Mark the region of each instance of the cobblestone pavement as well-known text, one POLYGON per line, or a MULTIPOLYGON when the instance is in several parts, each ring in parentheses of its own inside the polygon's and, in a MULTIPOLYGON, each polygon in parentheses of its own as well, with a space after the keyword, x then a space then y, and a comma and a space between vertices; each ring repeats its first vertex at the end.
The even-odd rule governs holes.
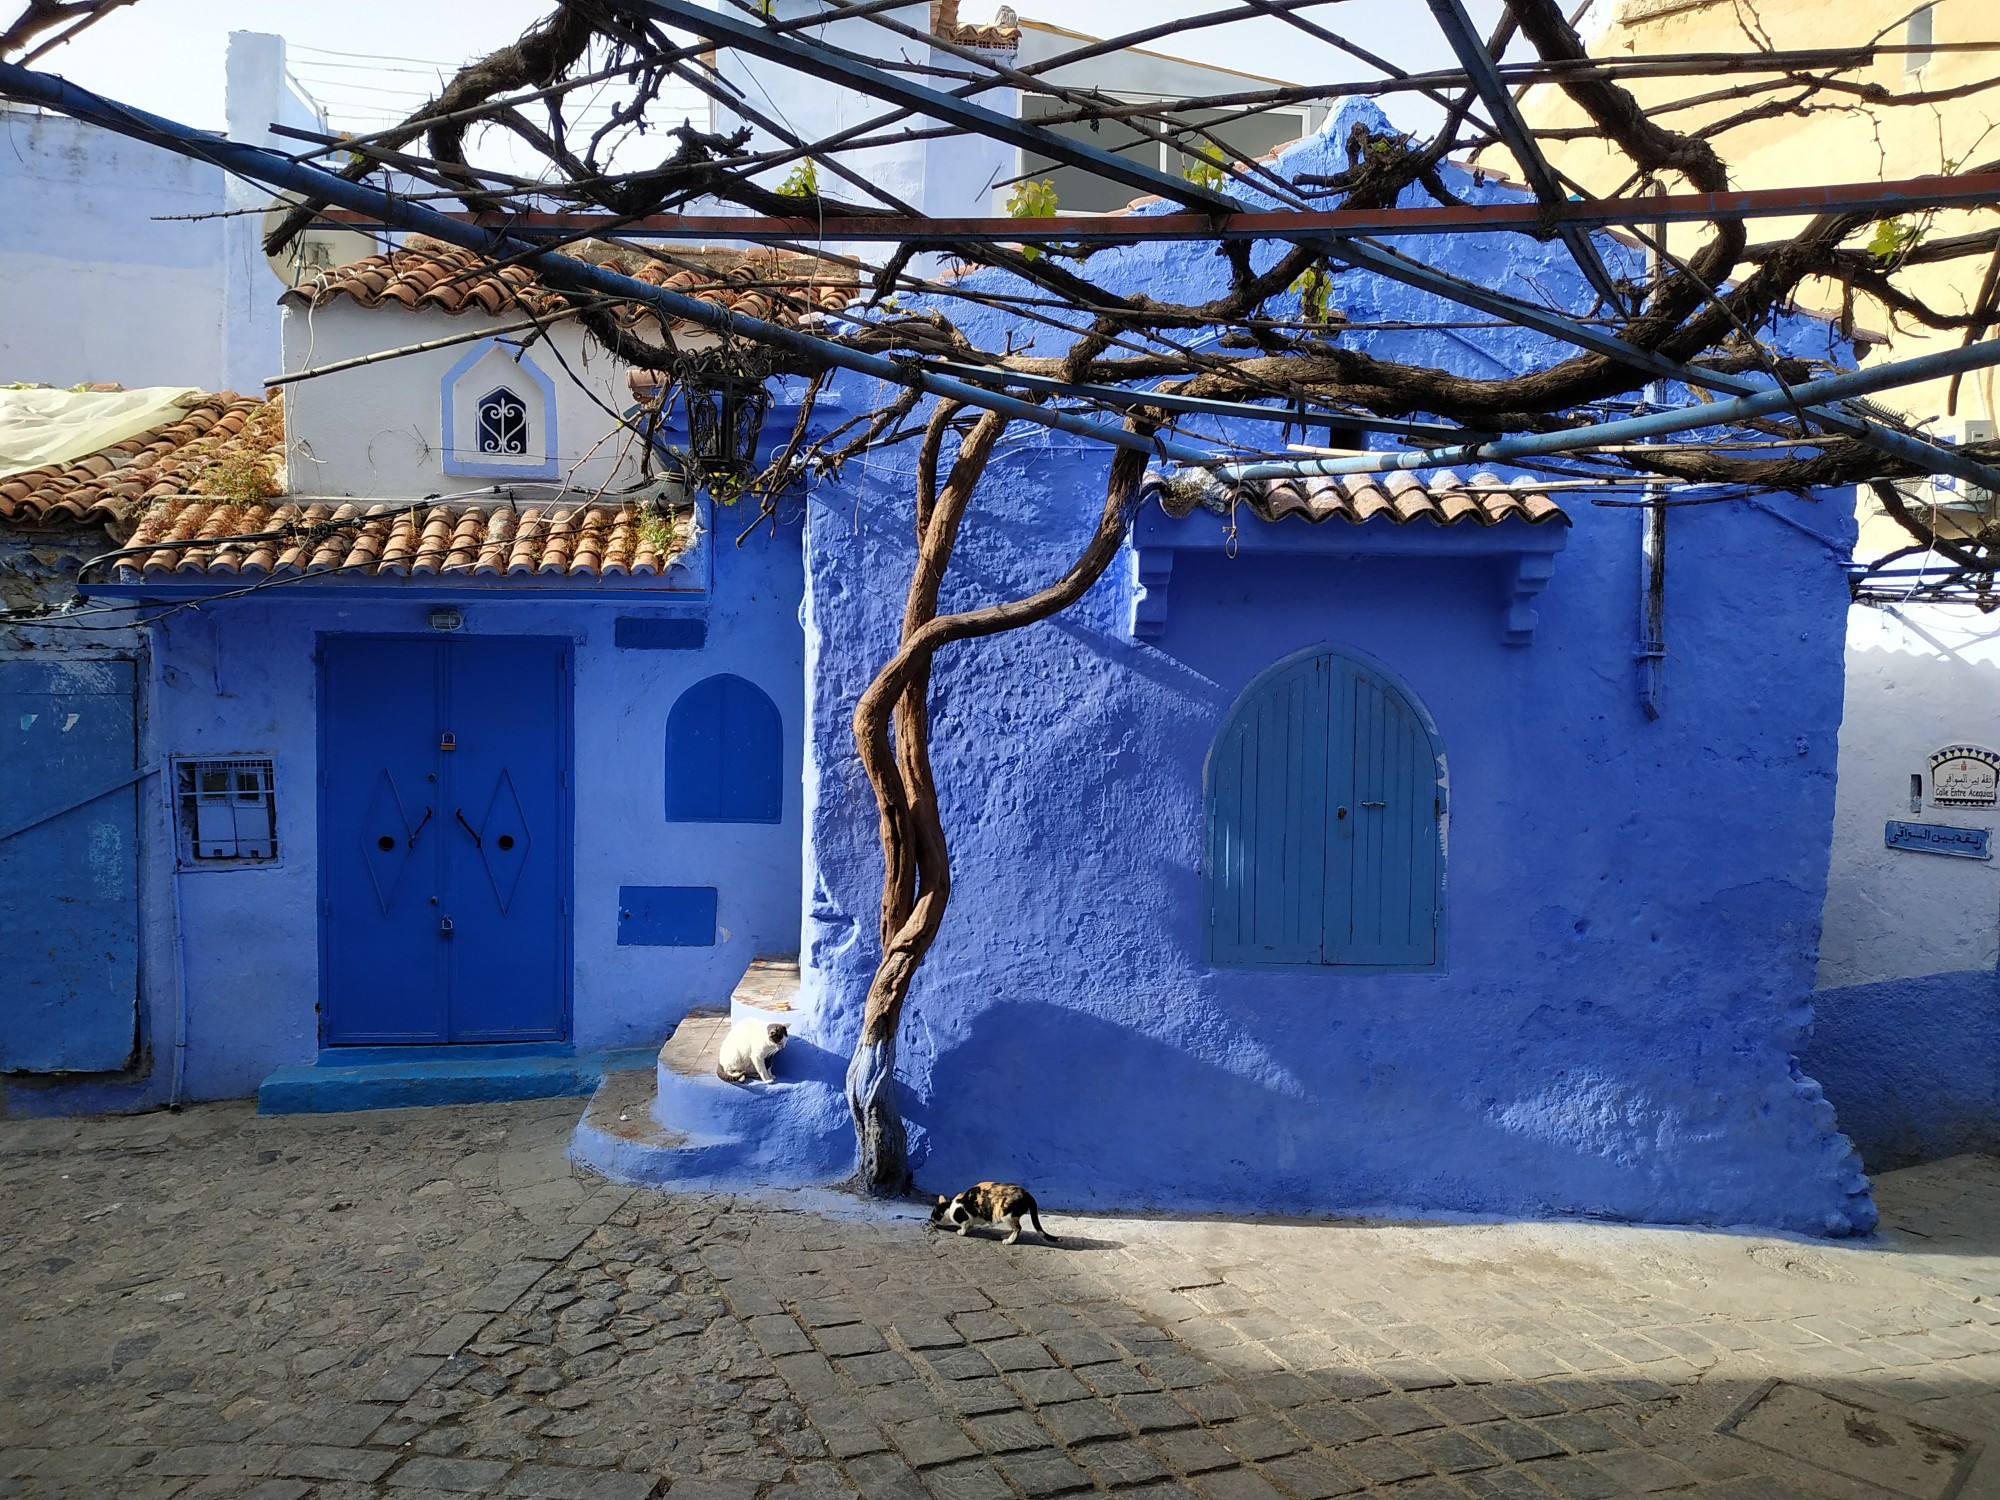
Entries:
POLYGON ((867 1210, 832 1196, 775 1200, 634 1192, 570 1170, 561 1153, 578 1106, 565 1101, 329 1117, 260 1118, 233 1104, 140 1118, 0 1124, 0 1495, 351 1500, 486 1495, 587 1500, 800 1500, 854 1493, 891 1500, 989 1500, 1109 1491, 1138 1500, 1622 1496, 1670 1492, 1732 1500, 2000 1497, 2000 1160, 1967 1157, 1881 1179, 1885 1231, 1865 1246, 1597 1225, 1321 1223, 1047 1217, 1060 1247, 928 1234, 914 1216, 867 1210))

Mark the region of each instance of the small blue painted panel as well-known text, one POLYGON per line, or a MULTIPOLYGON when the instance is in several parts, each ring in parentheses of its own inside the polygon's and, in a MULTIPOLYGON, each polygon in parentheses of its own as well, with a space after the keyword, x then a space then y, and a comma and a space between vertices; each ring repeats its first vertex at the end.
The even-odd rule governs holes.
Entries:
POLYGON ((713 887, 663 887, 625 886, 619 890, 618 944, 622 946, 714 946, 717 928, 717 889, 713 887))
POLYGON ((707 623, 705 619, 653 619, 637 617, 618 617, 615 622, 614 639, 616 647, 624 649, 677 650, 699 650, 705 646, 707 623))
POLYGON ((669 713, 666 736, 666 817, 668 821, 774 823, 782 821, 784 748, 781 718, 770 698, 755 685, 733 674, 718 674, 697 683, 681 695, 669 713))
POLYGON ((1443 795, 1429 733, 1407 699, 1380 675, 1335 651, 1318 651, 1282 663, 1252 685, 1228 716, 1211 752, 1208 774, 1208 856, 1206 863, 1209 958, 1223 968, 1323 966, 1377 969, 1420 969, 1434 966, 1438 956, 1439 888, 1438 831, 1443 795))
POLYGON ((1985 860, 1991 858, 1989 829, 1890 821, 1885 825, 1885 845, 1890 848, 1985 860))
POLYGON ((126 660, 60 664, 0 660, 0 929, 6 961, 0 967, 0 1071, 104 1072, 128 1066, 135 1050, 138 971, 137 788, 134 664, 126 660))

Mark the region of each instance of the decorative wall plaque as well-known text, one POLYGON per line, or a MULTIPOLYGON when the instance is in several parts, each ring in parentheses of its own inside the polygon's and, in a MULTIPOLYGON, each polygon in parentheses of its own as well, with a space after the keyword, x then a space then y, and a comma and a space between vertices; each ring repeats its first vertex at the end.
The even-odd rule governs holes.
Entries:
POLYGON ((1955 745, 1942 748, 1929 757, 1933 804, 1957 806, 1995 806, 2000 797, 2000 752, 1972 745, 1955 745))

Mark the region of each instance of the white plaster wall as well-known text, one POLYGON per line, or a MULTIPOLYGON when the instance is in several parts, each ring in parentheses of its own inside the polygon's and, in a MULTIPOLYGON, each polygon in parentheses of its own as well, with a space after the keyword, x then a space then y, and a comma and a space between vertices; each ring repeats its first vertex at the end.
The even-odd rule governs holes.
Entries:
MULTIPOLYGON (((446 474, 443 463, 443 380, 449 370, 477 345, 467 342, 298 382, 286 389, 287 479, 293 497, 348 496, 396 500, 492 492, 496 484, 529 495, 562 485, 587 490, 639 480, 638 443, 605 411, 623 412, 634 403, 622 368, 572 325, 559 325, 525 355, 555 382, 560 473, 556 480, 519 481, 446 474)), ((343 299, 314 310, 293 302, 284 309, 285 368, 297 371, 373 352, 498 328, 517 317, 404 310, 400 305, 366 309, 343 299)))
MULTIPOLYGON (((269 193, 228 179, 219 169, 55 115, 7 105, 0 110, 0 379, 64 385, 108 381, 132 386, 174 385, 255 393, 278 368, 280 337, 276 300, 283 288, 261 251, 262 216, 252 211, 271 202, 269 193)), ((315 110, 287 83, 282 37, 239 31, 231 35, 227 66, 229 138, 266 145, 272 121, 307 129, 321 124, 315 110)))
POLYGON ((1928 756, 1948 744, 1969 743, 2000 749, 2000 619, 1965 606, 1914 604, 1884 608, 1857 607, 1851 611, 1833 850, 1817 984, 1822 989, 1994 967, 2000 959, 2000 860, 1980 861, 1884 848, 1884 822, 1893 819, 1993 829, 2000 846, 2000 821, 1993 810, 1930 805, 1928 756), (1910 776, 1923 773, 1927 800, 1920 813, 1910 810, 1910 776))

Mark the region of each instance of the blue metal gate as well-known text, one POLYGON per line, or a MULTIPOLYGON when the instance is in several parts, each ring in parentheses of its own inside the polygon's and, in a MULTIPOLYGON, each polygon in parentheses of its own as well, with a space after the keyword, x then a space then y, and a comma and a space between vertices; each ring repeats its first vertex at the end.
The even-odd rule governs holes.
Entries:
POLYGON ((1438 760, 1428 731, 1406 696, 1379 674, 1336 651, 1319 651, 1284 662, 1252 684, 1228 715, 1212 749, 1207 774, 1207 855, 1204 863, 1209 951, 1212 962, 1229 967, 1427 968, 1437 963, 1440 919, 1439 837, 1444 801, 1438 760))
POLYGON ((0 1071, 113 1071, 130 1065, 135 1051, 138 992, 138 782, 145 773, 138 764, 134 663, 120 660, 62 662, 0 661, 0 952, 0 1071))
POLYGON ((569 1034, 569 650, 563 641, 486 638, 456 640, 331 636, 323 642, 321 681, 321 825, 323 1033, 327 1045, 562 1040, 569 1034))

